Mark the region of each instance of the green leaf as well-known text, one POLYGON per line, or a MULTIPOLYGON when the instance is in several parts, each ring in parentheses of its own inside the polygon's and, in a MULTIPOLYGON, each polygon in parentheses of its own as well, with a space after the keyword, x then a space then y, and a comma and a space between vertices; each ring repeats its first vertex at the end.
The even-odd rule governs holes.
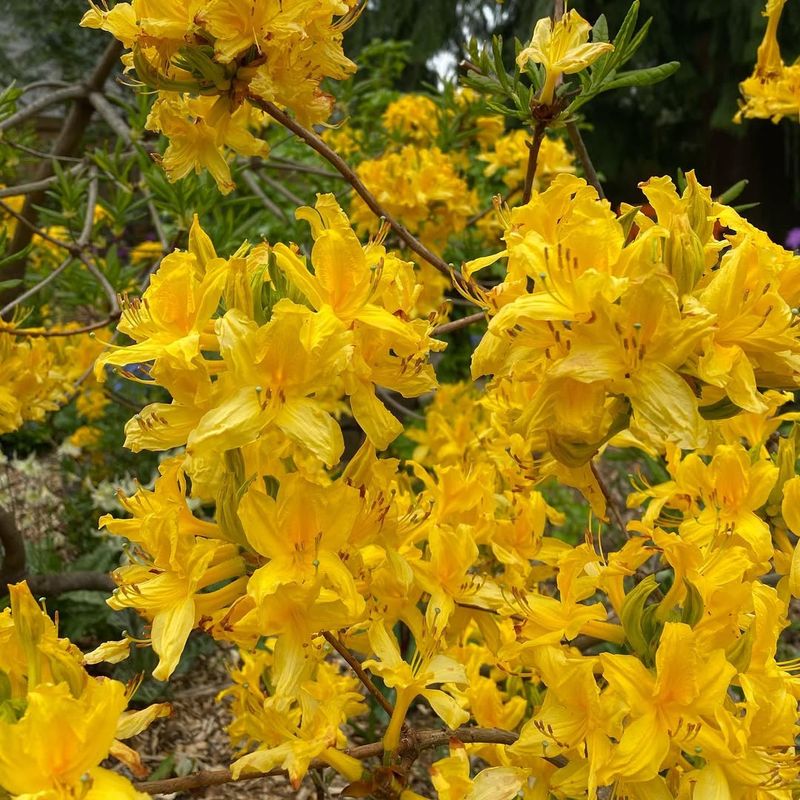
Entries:
POLYGON ((749 182, 747 179, 742 179, 723 192, 716 198, 718 202, 725 204, 729 204, 738 198, 747 186, 749 182))
POLYGON ((601 90, 605 92, 614 89, 625 88, 634 86, 639 87, 652 85, 666 79, 676 72, 680 66, 680 62, 673 61, 654 67, 620 73, 614 80, 604 83, 601 90))
POLYGON ((597 19, 592 30, 592 38, 593 42, 609 42, 609 35, 607 21, 605 15, 601 14, 597 19))
POLYGON ((511 94, 511 86, 503 63, 502 52, 502 38, 499 36, 492 36, 492 48, 494 60, 494 69, 498 79, 502 87, 507 93, 511 94))
POLYGON ((645 604, 650 595, 659 587, 654 575, 649 575, 627 594, 621 609, 620 618, 626 639, 636 653, 643 656, 647 655, 649 651, 649 638, 643 630, 645 604))
POLYGON ((702 596, 696 586, 684 577, 683 582, 687 590, 687 595, 684 601, 681 612, 681 621, 692 627, 698 623, 702 618, 704 607, 702 596))
POLYGON ((616 36, 613 42, 615 48, 614 55, 614 63, 618 64, 622 63, 622 57, 626 49, 634 31, 638 17, 639 5, 639 0, 634 0, 624 19, 616 36))
POLYGON ((702 418, 708 420, 721 420, 728 419, 738 414, 742 410, 727 397, 725 397, 715 403, 708 405, 699 407, 699 411, 702 418))
POLYGON ((638 50, 646 36, 652 23, 652 18, 651 16, 636 33, 631 40, 625 51, 621 54, 620 65, 629 61, 638 50))
POLYGON ((15 288, 23 283, 21 279, 7 279, 9 280, 0 281, 0 291, 8 289, 15 288))
POLYGON ((627 240, 635 220, 635 218, 641 209, 641 206, 634 206, 622 215, 617 220, 622 227, 625 238, 627 240))

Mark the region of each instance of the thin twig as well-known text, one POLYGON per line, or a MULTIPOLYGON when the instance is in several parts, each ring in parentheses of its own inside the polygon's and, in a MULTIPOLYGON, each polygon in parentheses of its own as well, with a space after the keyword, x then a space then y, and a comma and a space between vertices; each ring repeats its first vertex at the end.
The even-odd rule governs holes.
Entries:
POLYGON ((275 203, 270 199, 259 184, 255 175, 250 170, 244 170, 242 174, 244 180, 248 187, 253 193, 270 212, 281 219, 287 220, 289 216, 275 203))
POLYGON ((393 397, 390 391, 379 387, 376 392, 379 397, 396 410, 403 415, 406 416, 423 421, 425 420, 425 416, 405 406, 393 397))
POLYGON ((590 468, 605 500, 606 506, 611 513, 617 526, 626 538, 629 536, 625 523, 612 497, 610 492, 598 470, 596 465, 593 461, 589 461, 590 468))
POLYGON ((605 199, 605 195, 597 173, 592 162, 584 141, 576 122, 572 121, 566 124, 566 129, 573 147, 581 162, 587 182, 597 190, 600 199, 605 199))
MULTIPOLYGON (((58 180, 58 176, 52 176, 44 179, 14 186, 0 188, 0 198, 18 196, 30 194, 45 190, 54 184, 58 180)), ((86 167, 86 163, 82 159, 81 163, 67 170, 67 174, 71 174, 77 176, 86 167)), ((53 158, 52 154, 48 154, 48 158, 53 158)))
POLYGON ((4 317, 7 313, 23 303, 29 298, 37 293, 58 277, 73 261, 72 256, 69 256, 54 270, 37 283, 0 309, 0 318, 4 317))
POLYGON ((77 255, 80 249, 77 245, 59 240, 34 224, 23 215, 1 200, 0 201, 0 209, 1 209, 12 216, 39 237, 72 254, 77 255))
POLYGON ((339 180, 344 180, 343 176, 336 172, 325 170, 297 162, 285 159, 271 157, 258 163, 260 167, 273 170, 302 173, 339 180))
POLYGON ((534 125, 533 137, 532 141, 528 144, 529 150, 529 154, 524 187, 521 204, 525 205, 530 201, 532 194, 535 175, 538 161, 538 157, 542 142, 544 138, 547 126, 546 122, 539 120, 534 125))
POLYGON ((289 202, 298 207, 306 205, 306 202, 281 183, 266 175, 262 177, 268 185, 276 191, 284 196, 289 202))
POLYGON ((83 163, 84 159, 70 156, 59 156, 6 139, 5 143, 12 148, 31 156, 41 159, 52 160, 75 163, 83 163))
MULTIPOLYGON (((402 736, 398 748, 395 752, 396 756, 435 748, 448 744, 453 738, 465 744, 474 744, 478 743, 508 745, 514 744, 518 738, 518 733, 494 728, 465 727, 454 730, 436 730, 410 731, 402 736)), ((234 779, 229 769, 203 771, 183 777, 137 783, 135 788, 153 795, 183 792, 231 783, 234 779)), ((361 760, 365 760, 382 756, 384 751, 380 742, 350 748, 344 751, 348 756, 361 760)), ((261 779, 267 777, 286 776, 286 770, 278 768, 258 775, 243 775, 239 781, 261 779)), ((564 766, 567 762, 563 756, 556 756, 545 760, 557 766, 564 766)), ((323 762, 315 760, 311 762, 310 769, 322 769, 329 766, 323 762)))
POLYGON ((384 695, 379 690, 358 660, 340 639, 330 632, 324 631, 323 636, 326 640, 348 664, 368 691, 375 699, 384 711, 391 717, 394 712, 394 707, 384 695))
POLYGON ((106 327, 119 319, 120 313, 117 312, 97 322, 88 324, 79 328, 58 330, 36 329, 19 329, 12 326, 4 327, 0 321, 0 333, 9 333, 15 336, 22 336, 32 338, 52 338, 73 336, 92 332, 106 327))
POLYGON ((251 103, 264 111, 289 130, 293 132, 324 158, 339 172, 377 217, 385 219, 402 241, 413 251, 447 277, 457 281, 461 280, 441 257, 433 253, 385 209, 363 183, 352 168, 315 133, 307 129, 272 103, 253 96, 247 97, 251 103))
POLYGON ((433 329, 433 335, 437 336, 449 333, 486 319, 486 312, 477 312, 477 313, 460 318, 444 324, 440 325, 433 329))
POLYGON ((85 87, 80 85, 72 85, 54 91, 28 104, 9 117, 4 120, 0 121, 0 132, 19 124, 34 116, 46 108, 77 98, 85 96, 87 91, 85 87))

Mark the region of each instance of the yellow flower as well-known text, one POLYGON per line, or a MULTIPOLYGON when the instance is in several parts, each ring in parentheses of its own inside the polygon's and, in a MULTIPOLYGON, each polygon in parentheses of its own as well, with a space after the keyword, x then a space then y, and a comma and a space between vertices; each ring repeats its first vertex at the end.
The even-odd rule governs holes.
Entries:
MULTIPOLYGON (((527 167, 529 150, 527 143, 531 138, 527 131, 520 129, 492 139, 493 150, 478 156, 479 160, 488 163, 483 173, 487 177, 491 177, 503 170, 502 180, 509 189, 519 189, 523 184, 527 167)), ((540 148, 534 181, 534 189, 542 192, 559 173, 575 173, 574 157, 568 150, 563 140, 545 137, 540 148)))
POLYGON ((89 426, 79 426, 71 435, 68 440, 73 446, 83 449, 95 449, 100 442, 102 435, 101 430, 95 427, 89 426))
POLYGON ((311 257, 314 275, 293 249, 279 243, 274 249, 277 265, 319 313, 332 312, 345 326, 353 331, 354 349, 350 367, 345 374, 345 386, 354 416, 376 447, 385 448, 402 430, 402 426, 375 396, 375 384, 383 385, 409 396, 416 396, 435 387, 436 381, 428 359, 430 350, 440 345, 430 338, 427 322, 408 320, 413 295, 396 298, 389 289, 402 278, 397 272, 402 266, 377 243, 362 246, 352 229, 349 220, 332 195, 319 195, 315 208, 298 208, 297 217, 310 223, 314 242, 311 257), (384 305, 386 299, 406 300, 405 307, 387 309, 384 305))
POLYGON ((439 131, 439 110, 435 102, 429 97, 419 94, 408 93, 402 95, 387 106, 382 118, 383 125, 391 135, 399 136, 418 144, 431 144, 436 138, 439 131))
POLYGON ((539 98, 540 103, 547 105, 552 103, 557 80, 563 74, 572 74, 583 70, 604 54, 613 50, 613 45, 602 42, 588 43, 591 25, 574 10, 570 8, 557 23, 549 18, 540 19, 536 24, 530 44, 520 52, 516 59, 521 70, 530 62, 543 64, 546 74, 545 83, 539 98))
POLYGON ((723 650, 704 651, 691 627, 681 623, 667 623, 664 627, 656 655, 655 676, 634 656, 600 654, 603 675, 611 692, 629 707, 631 716, 599 775, 602 784, 609 783, 619 776, 632 781, 646 781, 655 778, 672 745, 702 756, 705 743, 716 744, 724 735, 718 730, 715 715, 722 704, 736 670, 726 659, 723 650))
POLYGON ((11 609, 0 615, 0 791, 21 799, 64 800, 80 797, 90 800, 143 800, 146 796, 136 791, 125 778, 98 765, 111 754, 122 758, 131 765, 138 763, 138 755, 117 740, 140 733, 155 718, 169 713, 169 706, 157 705, 126 716, 124 710, 129 697, 125 685, 111 679, 90 677, 84 670, 80 651, 64 639, 58 638, 55 624, 37 605, 25 583, 9 586, 11 609))
POLYGON ((435 684, 465 684, 467 680, 464 667, 450 657, 437 653, 439 642, 431 631, 420 641, 411 664, 402 659, 396 640, 387 631, 383 621, 376 621, 369 627, 369 644, 377 659, 367 659, 363 667, 381 676, 388 687, 396 689, 394 712, 384 737, 384 747, 389 751, 396 749, 399 739, 401 728, 410 705, 417 696, 423 696, 430 704, 436 714, 451 728, 455 729, 469 719, 469 714, 462 710, 450 694, 440 689, 428 688, 435 684))
POLYGON ((513 767, 492 767, 481 770, 474 778, 470 778, 470 762, 465 747, 455 739, 450 745, 450 755, 435 762, 431 768, 431 778, 439 800, 477 800, 490 797, 494 800, 511 800, 518 795, 526 777, 525 770, 513 767))
MULTIPOLYGON (((452 155, 435 148, 422 148, 409 144, 394 152, 361 162, 357 171, 359 176, 387 211, 399 219, 413 233, 418 234, 424 242, 436 246, 444 246, 449 236, 463 230, 469 217, 474 214, 478 204, 475 192, 469 188, 452 155)), ((375 216, 360 199, 355 199, 351 211, 351 218, 360 232, 374 231, 376 224, 375 216)))
POLYGON ((147 122, 148 129, 162 132, 170 140, 161 162, 170 181, 177 181, 193 171, 199 174, 205 169, 213 176, 221 193, 227 195, 234 187, 226 155, 228 149, 240 155, 265 157, 269 150, 267 144, 254 136, 249 129, 254 120, 249 108, 242 106, 232 111, 228 108, 227 99, 199 98, 162 93, 151 109, 147 122))
POLYGON ((134 519, 122 520, 106 515, 98 521, 115 535, 123 536, 136 545, 134 563, 118 568, 113 575, 120 587, 107 602, 113 609, 134 608, 152 619, 151 642, 160 660, 152 676, 165 681, 174 671, 191 630, 205 617, 230 604, 245 592, 244 563, 236 546, 224 541, 217 526, 194 517, 185 500, 185 481, 180 466, 180 458, 163 462, 154 490, 139 489, 133 497, 125 499, 124 504, 134 519), (225 581, 225 585, 212 591, 202 591, 225 581))
POLYGON ((175 251, 164 258, 151 280, 141 299, 126 300, 118 329, 132 338, 137 343, 127 347, 116 347, 100 357, 95 364, 95 375, 102 380, 104 365, 124 365, 161 359, 185 368, 198 359, 203 345, 207 344, 213 330, 212 316, 217 308, 229 269, 229 262, 217 257, 209 238, 202 229, 196 214, 189 234, 189 252, 175 251))
POLYGON ((764 14, 767 18, 767 26, 757 54, 757 61, 752 75, 739 85, 743 100, 740 104, 740 108, 734 118, 734 122, 741 122, 742 118, 765 118, 777 122, 785 116, 797 117, 800 112, 800 68, 797 64, 785 65, 781 56, 777 35, 780 20, 786 0, 767 0, 764 14))

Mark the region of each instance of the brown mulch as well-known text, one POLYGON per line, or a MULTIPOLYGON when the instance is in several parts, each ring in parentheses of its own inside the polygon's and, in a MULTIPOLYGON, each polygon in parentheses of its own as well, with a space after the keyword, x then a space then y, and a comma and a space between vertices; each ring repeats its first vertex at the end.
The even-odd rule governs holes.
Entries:
MULTIPOLYGON (((157 776, 162 779, 192 774, 202 770, 218 770, 228 768, 233 758, 226 727, 230 720, 227 703, 214 700, 218 693, 230 684, 226 664, 231 654, 221 651, 213 655, 198 657, 188 674, 176 678, 170 682, 172 689, 169 701, 173 707, 172 717, 156 720, 149 729, 130 742, 139 752, 145 765, 154 772, 168 760, 173 764, 169 774, 157 776)), ((315 787, 304 785, 295 793, 286 780, 279 778, 265 778, 186 792, 154 795, 165 800, 185 798, 208 800, 240 800, 256 798, 267 800, 290 798, 305 800, 316 797, 315 787)))

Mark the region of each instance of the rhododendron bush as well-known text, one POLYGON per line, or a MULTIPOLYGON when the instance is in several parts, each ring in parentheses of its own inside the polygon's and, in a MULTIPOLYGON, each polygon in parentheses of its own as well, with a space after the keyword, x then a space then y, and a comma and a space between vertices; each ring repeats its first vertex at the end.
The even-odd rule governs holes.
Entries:
MULTIPOLYGON (((75 396, 86 422, 101 418, 108 395, 132 383, 140 393, 124 429, 125 447, 139 458, 160 453, 155 481, 120 493, 121 508, 98 519, 105 535, 125 543, 107 604, 142 616, 145 628, 84 654, 59 633, 24 581, 10 584, 10 607, 0 617, 0 793, 11 798, 132 798, 204 784, 150 780, 130 738, 170 710, 164 703, 126 712, 136 685, 96 676, 94 664, 124 662, 134 648, 154 651, 153 679, 170 680, 195 630, 236 654, 219 700, 231 708, 229 781, 281 772, 297 790, 307 776, 338 774, 341 796, 462 800, 589 798, 786 800, 800 796, 797 660, 782 639, 800 594, 800 486, 793 392, 800 386, 800 259, 749 222, 733 188, 704 186, 699 175, 642 176, 638 205, 607 200, 580 131, 596 96, 607 91, 646 90, 678 69, 676 62, 636 70, 628 64, 646 39, 635 2, 616 34, 561 2, 514 51, 500 41, 471 43, 460 87, 395 97, 377 118, 337 100, 337 89, 358 67, 343 52, 343 33, 370 9, 354 0, 133 0, 108 7, 92 3, 80 24, 112 34, 140 110, 126 129, 114 110, 92 101, 128 149, 95 159, 86 175, 56 175, 65 186, 83 179, 77 230, 35 224, 16 194, 2 202, 6 238, 32 227, 33 287, 5 301, 0 339, 0 433, 40 419, 75 396), (76 322, 39 302, 59 271, 80 271, 86 293, 108 316, 76 322), (258 160, 303 172, 318 188, 315 199, 297 197, 281 178, 258 183, 258 160), (143 177, 130 181, 126 207, 152 217, 160 241, 141 240, 118 207, 126 166, 143 177), (153 131, 167 137, 164 152, 147 161, 153 131), (207 180, 194 205, 178 186, 207 180), (137 784, 109 768, 109 754, 127 767, 137 784), (290 135, 297 162, 275 155, 290 135), (232 205, 243 183, 255 205, 232 205), (258 213, 279 217, 266 236, 258 213), (460 335, 470 361, 451 354, 460 335)), ((770 0, 754 76, 742 83, 741 117, 796 116, 799 99, 775 39, 783 3, 770 0)), ((98 447, 90 425, 71 434, 75 447, 98 447)))

